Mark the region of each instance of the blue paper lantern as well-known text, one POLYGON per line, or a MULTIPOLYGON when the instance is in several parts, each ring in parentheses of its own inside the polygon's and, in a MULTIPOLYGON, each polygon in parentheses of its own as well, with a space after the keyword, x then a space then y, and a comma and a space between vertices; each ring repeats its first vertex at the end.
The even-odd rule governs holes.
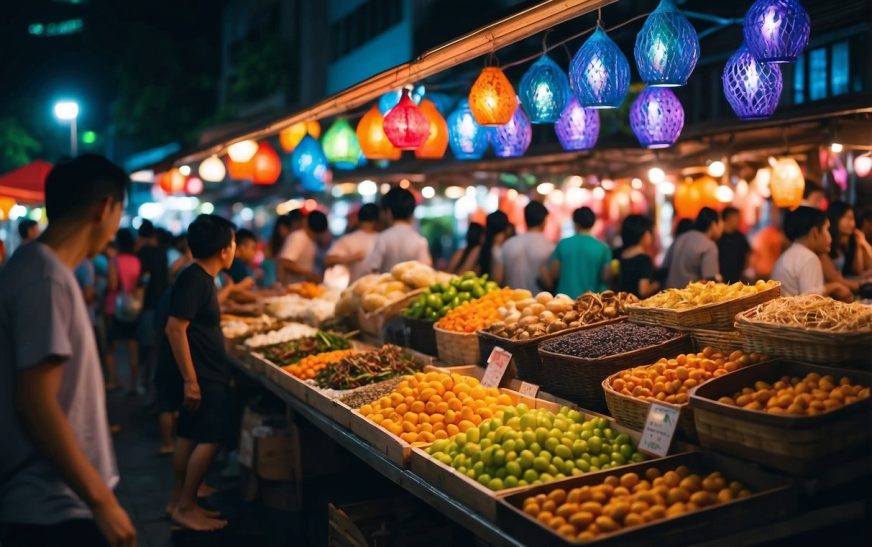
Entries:
POLYGON ((581 47, 571 61, 569 73, 570 86, 577 97, 581 106, 601 109, 618 108, 622 103, 628 90, 630 81, 630 70, 628 61, 622 52, 601 27, 597 27, 594 33, 581 47))
POLYGON ((751 52, 758 61, 768 63, 793 63, 808 43, 810 31, 810 17, 798 0, 757 0, 746 13, 743 29, 746 44, 751 52))
POLYGON ((650 14, 636 38, 634 54, 641 79, 650 86, 672 87, 685 85, 694 68, 699 57, 700 49, 698 36, 693 26, 671 0, 662 0, 656 9, 650 14))
POLYGON ((429 93, 425 96, 436 106, 436 108, 443 117, 447 117, 452 111, 456 103, 456 98, 446 94, 434 92, 435 93, 429 93))
POLYGON ((735 113, 742 119, 756 119, 769 117, 773 114, 778 104, 782 89, 782 76, 779 66, 775 64, 764 63, 757 61, 745 43, 728 59, 722 77, 724 93, 735 113))
POLYGON ((501 158, 520 157, 525 153, 531 143, 532 135, 532 125, 521 104, 519 104, 511 120, 506 124, 493 128, 490 132, 490 141, 496 156, 501 158))
POLYGON ((567 76, 560 67, 547 55, 543 54, 522 77, 519 86, 519 100, 528 114, 532 123, 553 123, 558 119, 571 93, 567 76))
POLYGON ((484 154, 488 145, 488 129, 479 125, 476 121, 470 109, 468 99, 463 98, 460 102, 457 109, 448 117, 449 145, 457 159, 480 159, 484 154))
POLYGON ((633 131, 642 146, 646 148, 665 148, 673 145, 680 135, 684 122, 684 112, 682 104, 671 89, 663 87, 647 87, 639 95, 631 106, 630 115, 630 124, 633 131))
POLYGON ((571 97, 555 125, 555 131, 564 150, 571 151, 589 150, 594 148, 597 142, 600 128, 599 112, 595 109, 582 107, 576 97, 571 97))
POLYGON ((293 173, 298 177, 302 179, 308 176, 317 176, 322 175, 328 169, 328 161, 319 142, 309 135, 306 135, 297 146, 291 156, 291 164, 293 173))

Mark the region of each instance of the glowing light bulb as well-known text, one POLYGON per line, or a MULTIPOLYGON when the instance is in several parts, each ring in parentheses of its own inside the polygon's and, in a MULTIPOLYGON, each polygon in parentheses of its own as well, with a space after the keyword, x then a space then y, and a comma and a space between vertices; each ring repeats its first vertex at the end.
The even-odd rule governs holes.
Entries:
POLYGON ((665 173, 660 167, 654 167, 648 170, 648 177, 650 182, 656 185, 662 183, 665 179, 665 173))

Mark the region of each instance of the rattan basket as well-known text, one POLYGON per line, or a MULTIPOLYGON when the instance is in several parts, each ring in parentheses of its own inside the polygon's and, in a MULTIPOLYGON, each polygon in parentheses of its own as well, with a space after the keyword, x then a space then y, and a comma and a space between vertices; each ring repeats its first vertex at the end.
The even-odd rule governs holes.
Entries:
POLYGON ((739 313, 780 296, 781 288, 780 283, 776 283, 773 287, 754 294, 740 297, 725 301, 679 310, 660 308, 644 307, 639 304, 632 305, 627 308, 630 321, 635 323, 674 328, 685 330, 696 328, 702 328, 714 330, 730 331, 734 330, 735 317, 739 313))
POLYGON ((742 338, 743 347, 746 352, 755 352, 777 357, 820 364, 838 364, 869 369, 872 362, 872 333, 837 333, 779 325, 752 320, 751 317, 755 310, 751 309, 737 315, 735 325, 742 338))
POLYGON ((382 330, 385 323, 389 318, 398 315, 414 301, 423 291, 423 289, 418 289, 407 294, 406 296, 371 313, 366 313, 362 310, 358 310, 358 326, 361 331, 378 339, 382 339, 382 330))
POLYGON ((482 330, 478 331, 480 348, 480 357, 479 364, 485 367, 488 357, 496 345, 512 353, 512 360, 508 368, 513 368, 516 372, 515 376, 521 380, 539 385, 543 384, 544 378, 540 356, 538 350, 540 344, 555 337, 576 332, 587 329, 625 320, 627 317, 622 317, 569 329, 562 331, 525 340, 515 340, 504 338, 482 330))
POLYGON ((695 351, 700 352, 705 348, 710 347, 728 353, 743 349, 742 339, 739 331, 723 331, 704 329, 691 329, 690 333, 695 351))
POLYGON ((423 319, 417 319, 405 317, 403 319, 408 347, 423 354, 435 356, 438 352, 434 327, 435 321, 423 319))
MULTIPOLYGON (((651 402, 620 393, 611 388, 611 381, 621 373, 621 370, 603 380, 601 386, 610 415, 619 423, 631 429, 640 430, 644 428, 651 402)), ((676 430, 683 439, 691 441, 696 441, 696 429, 692 409, 686 404, 672 404, 680 408, 679 422, 676 430)))
POLYGON ((634 351, 592 359, 587 359, 548 351, 540 347, 539 352, 541 359, 544 382, 541 386, 544 390, 577 403, 584 408, 600 411, 606 411, 606 402, 601 386, 602 381, 612 374, 631 367, 655 362, 662 357, 667 357, 685 353, 691 349, 691 340, 687 333, 680 333, 677 337, 658 344, 645 347, 634 351))
POLYGON ((480 353, 479 348, 479 339, 477 333, 463 333, 445 330, 434 325, 435 334, 439 360, 448 365, 466 365, 478 363, 480 353))
POLYGON ((820 473, 822 467, 833 467, 838 461, 862 457, 868 458, 872 435, 869 425, 872 420, 872 398, 867 398, 829 412, 815 416, 786 416, 746 409, 718 402, 719 397, 730 396, 759 380, 774 382, 783 376, 802 377, 813 371, 821 375, 832 375, 837 382, 842 377, 848 377, 853 384, 872 385, 872 374, 867 372, 833 368, 784 360, 776 360, 751 366, 709 381, 692 390, 689 405, 693 408, 699 441, 702 446, 751 460, 776 469, 799 475, 815 475, 820 473))

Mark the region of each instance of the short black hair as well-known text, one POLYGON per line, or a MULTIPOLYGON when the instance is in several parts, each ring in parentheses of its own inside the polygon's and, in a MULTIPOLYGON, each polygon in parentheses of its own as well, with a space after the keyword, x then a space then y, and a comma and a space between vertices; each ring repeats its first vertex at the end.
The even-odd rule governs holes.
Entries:
POLYGON ((116 203, 123 202, 129 190, 130 182, 128 175, 119 167, 106 158, 96 154, 84 154, 74 159, 56 164, 46 177, 45 184, 45 201, 46 213, 49 223, 74 215, 80 214, 107 197, 116 203))
POLYGON ((643 215, 635 214, 631 214, 626 217, 623 222, 621 228, 621 237, 623 246, 628 247, 633 246, 638 244, 646 233, 652 230, 653 224, 651 220, 643 215))
POLYGON ((857 221, 858 226, 862 226, 866 221, 872 222, 872 209, 865 209, 862 213, 857 221))
POLYGON ((738 215, 739 211, 736 207, 730 206, 726 206, 721 213, 722 220, 726 221, 730 217, 734 215, 738 215))
POLYGON ((694 225, 693 219, 685 218, 681 218, 675 226, 674 235, 675 238, 693 229, 694 225))
POLYGON ((824 188, 812 180, 806 179, 805 182, 805 186, 803 192, 803 199, 807 199, 813 193, 817 192, 824 193, 824 188))
POLYGON ((33 227, 37 225, 37 222, 31 219, 24 219, 19 222, 18 227, 18 231, 19 235, 22 240, 26 239, 28 237, 28 233, 33 227))
POLYGON ((306 213, 302 209, 298 208, 290 211, 284 216, 289 226, 294 223, 298 222, 304 219, 306 213))
POLYGON ((171 246, 173 241, 173 234, 169 230, 162 228, 156 228, 155 230, 157 237, 158 244, 160 247, 167 248, 171 246))
POLYGON ((714 209, 707 207, 703 207, 698 214, 694 222, 693 228, 698 231, 703 232, 708 231, 711 226, 721 220, 718 214, 714 209))
POLYGON ((367 222, 376 221, 379 216, 379 211, 378 206, 372 203, 369 203, 362 205, 358 212, 358 222, 367 222))
POLYGON ((243 228, 236 231, 235 238, 238 247, 247 241, 252 241, 256 243, 257 239, 256 235, 250 230, 243 228))
POLYGON ((230 246, 234 238, 235 226, 228 220, 214 214, 200 214, 188 227, 187 236, 188 244, 194 258, 201 259, 206 259, 216 256, 221 250, 230 246))
POLYGON ((524 219, 528 229, 537 227, 543 225, 548 215, 548 209, 541 203, 536 201, 532 201, 526 205, 524 209, 524 219))
POLYGON ((586 230, 592 228, 596 222, 596 215, 590 207, 584 206, 576 209, 573 213, 572 217, 575 224, 581 228, 586 230))
POLYGON ((393 187, 384 195, 381 201, 381 205, 382 209, 390 211, 394 220, 408 220, 413 216, 416 205, 415 197, 409 190, 399 187, 393 187))
POLYGON ((119 252, 130 254, 134 252, 135 248, 135 237, 133 231, 127 228, 120 228, 116 234, 116 241, 119 252))
POLYGON ((141 238, 150 238, 155 233, 155 229, 154 225, 151 220, 147 219, 143 219, 138 229, 138 236, 141 238))
POLYGON ((307 225, 310 230, 316 234, 320 234, 326 231, 328 227, 328 221, 327 217, 323 212, 315 210, 309 213, 307 217, 307 225))
POLYGON ((825 212, 816 208, 808 206, 801 206, 792 211, 788 211, 784 220, 784 230, 787 237, 792 241, 807 236, 811 230, 816 227, 822 230, 828 220, 825 212))

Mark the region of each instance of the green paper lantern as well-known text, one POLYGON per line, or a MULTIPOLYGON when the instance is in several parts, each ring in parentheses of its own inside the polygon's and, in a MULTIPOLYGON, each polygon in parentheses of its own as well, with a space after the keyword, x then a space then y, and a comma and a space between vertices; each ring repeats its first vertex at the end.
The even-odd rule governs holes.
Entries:
POLYGON ((344 118, 340 118, 335 121, 325 133, 322 140, 322 145, 325 156, 329 162, 341 168, 352 168, 357 165, 361 152, 357 137, 356 132, 344 118))

